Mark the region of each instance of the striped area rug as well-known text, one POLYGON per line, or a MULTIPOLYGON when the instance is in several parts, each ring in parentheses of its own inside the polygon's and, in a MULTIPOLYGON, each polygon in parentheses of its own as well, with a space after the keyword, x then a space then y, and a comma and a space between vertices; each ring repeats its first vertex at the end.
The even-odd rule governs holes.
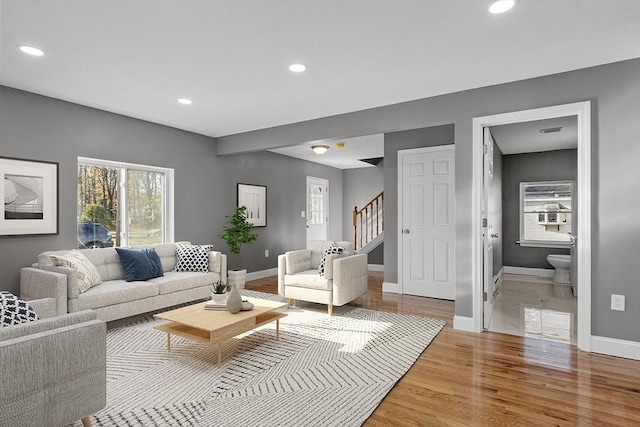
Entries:
MULTIPOLYGON (((334 316, 328 317, 325 306, 302 302, 299 308, 282 308, 289 315, 280 321, 280 340, 275 340, 275 324, 271 324, 226 342, 223 347, 223 365, 218 369, 216 348, 178 337, 172 337, 172 351, 166 351, 166 334, 152 328, 160 322, 148 315, 109 325, 107 336, 107 406, 92 417, 93 426, 358 426, 363 423, 444 326, 444 321, 415 316, 402 315, 349 306, 335 307, 334 316)), ((277 295, 244 290, 246 296, 278 300, 277 295)))

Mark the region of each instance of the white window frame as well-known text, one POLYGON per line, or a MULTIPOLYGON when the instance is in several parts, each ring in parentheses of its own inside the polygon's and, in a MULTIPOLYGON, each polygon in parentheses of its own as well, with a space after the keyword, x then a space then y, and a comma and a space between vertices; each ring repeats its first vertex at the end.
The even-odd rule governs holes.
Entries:
POLYGON ((121 177, 119 182, 121 194, 120 212, 123 219, 120 232, 120 241, 122 246, 129 246, 128 237, 129 226, 128 215, 128 206, 126 186, 127 175, 126 171, 130 169, 161 173, 165 175, 165 183, 163 191, 163 196, 164 200, 163 207, 163 234, 165 243, 173 243, 175 240, 174 233, 175 229, 174 218, 174 169, 168 168, 130 163, 83 157, 78 156, 77 160, 78 164, 88 164, 121 169, 125 173, 121 173, 121 177))

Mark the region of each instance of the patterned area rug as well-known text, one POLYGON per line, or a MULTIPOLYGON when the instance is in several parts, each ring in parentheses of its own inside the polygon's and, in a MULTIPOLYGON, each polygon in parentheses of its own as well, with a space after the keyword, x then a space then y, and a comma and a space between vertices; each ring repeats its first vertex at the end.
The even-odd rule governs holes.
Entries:
MULTIPOLYGON (((444 326, 444 321, 415 316, 402 315, 349 306, 335 307, 334 316, 328 317, 325 305, 302 303, 300 308, 282 308, 289 315, 280 320, 280 340, 275 340, 275 322, 228 341, 223 345, 223 365, 218 369, 216 348, 178 337, 172 337, 172 350, 166 350, 166 335, 152 327, 162 322, 148 315, 109 325, 107 336, 107 406, 90 418, 95 426, 358 426, 363 423, 444 326)), ((269 299, 280 299, 277 295, 244 290, 243 295, 269 299)))

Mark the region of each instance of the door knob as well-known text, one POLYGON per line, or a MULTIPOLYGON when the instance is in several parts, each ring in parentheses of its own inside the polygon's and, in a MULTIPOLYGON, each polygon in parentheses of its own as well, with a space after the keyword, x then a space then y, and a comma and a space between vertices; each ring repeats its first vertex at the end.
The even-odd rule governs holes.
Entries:
POLYGON ((407 234, 411 233, 409 232, 411 231, 407 228, 408 229, 404 229, 403 228, 402 233, 407 234))
POLYGON ((490 237, 494 238, 498 238, 499 236, 499 234, 497 233, 494 233, 490 234, 490 237))

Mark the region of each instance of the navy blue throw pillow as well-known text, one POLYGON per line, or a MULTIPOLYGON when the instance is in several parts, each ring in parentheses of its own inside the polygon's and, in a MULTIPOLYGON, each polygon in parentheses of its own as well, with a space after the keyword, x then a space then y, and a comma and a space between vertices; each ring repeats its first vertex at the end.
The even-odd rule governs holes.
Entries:
POLYGON ((154 249, 137 249, 115 248, 118 254, 125 273, 125 279, 127 282, 138 281, 142 281, 157 277, 163 277, 163 272, 159 257, 154 249))

